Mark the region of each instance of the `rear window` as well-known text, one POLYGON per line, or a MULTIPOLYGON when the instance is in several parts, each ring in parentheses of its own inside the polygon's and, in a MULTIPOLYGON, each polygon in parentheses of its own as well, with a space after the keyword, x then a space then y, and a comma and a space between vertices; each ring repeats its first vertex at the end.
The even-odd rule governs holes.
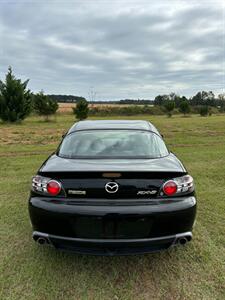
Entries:
POLYGON ((59 150, 58 155, 62 157, 73 158, 159 158, 168 155, 168 151, 162 139, 156 134, 151 132, 138 130, 86 130, 84 131, 78 131, 70 134, 64 138, 59 150))

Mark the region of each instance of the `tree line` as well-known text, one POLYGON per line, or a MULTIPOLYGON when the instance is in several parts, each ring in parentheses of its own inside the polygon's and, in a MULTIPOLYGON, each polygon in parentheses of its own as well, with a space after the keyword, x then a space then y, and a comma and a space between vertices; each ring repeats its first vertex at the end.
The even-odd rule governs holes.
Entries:
POLYGON ((202 91, 200 92, 199 92, 195 95, 193 97, 187 98, 185 96, 181 96, 174 93, 170 93, 169 95, 159 95, 155 97, 154 104, 157 105, 163 105, 168 101, 173 101, 175 105, 175 107, 179 107, 180 103, 184 101, 188 101, 189 104, 193 106, 204 105, 215 107, 223 105, 225 100, 225 94, 219 94, 217 98, 215 96, 213 92, 211 91, 202 91))
POLYGON ((62 95, 48 94, 50 95, 46 95, 49 97, 54 100, 55 100, 60 103, 75 103, 81 100, 86 100, 85 98, 81 96, 67 95, 62 95))
POLYGON ((203 116, 210 114, 212 110, 211 109, 212 107, 216 107, 218 108, 220 112, 225 112, 225 93, 221 94, 218 95, 217 99, 212 91, 201 91, 192 97, 188 99, 184 96, 180 96, 174 93, 172 93, 168 95, 159 95, 155 97, 154 104, 165 108, 165 111, 167 111, 168 116, 171 116, 174 109, 177 108, 181 113, 186 114, 190 113, 191 109, 191 107, 195 107, 196 110, 203 116))
MULTIPOLYGON (((73 110, 73 112, 76 116, 76 118, 81 120, 87 118, 88 114, 93 115, 124 115, 147 114, 159 114, 166 113, 170 118, 174 112, 179 112, 185 115, 189 114, 191 112, 197 112, 204 116, 210 115, 214 106, 221 112, 225 112, 225 93, 218 95, 217 99, 212 91, 205 91, 199 92, 188 100, 185 96, 180 96, 174 93, 167 95, 159 95, 155 97, 154 101, 140 99, 136 100, 128 99, 109 102, 112 103, 126 104, 128 106, 120 106, 114 107, 110 106, 101 108, 95 106, 90 108, 85 98, 81 96, 65 95, 45 95, 43 91, 33 94, 27 87, 29 80, 23 82, 15 77, 10 66, 4 82, 0 80, 0 117, 3 121, 16 122, 25 119, 33 110, 40 115, 44 116, 45 120, 48 120, 49 116, 55 114, 58 108, 58 102, 75 102, 76 106, 73 110), (154 106, 148 105, 154 103, 154 106)), ((94 104, 103 103, 95 101, 94 104)))
MULTIPOLYGON (((126 104, 124 105, 130 104, 139 105, 143 105, 147 104, 148 105, 152 105, 154 104, 154 100, 140 99, 123 99, 119 100, 105 100, 97 101, 99 100, 93 101, 88 101, 89 104, 126 104)), ((86 100, 85 97, 80 96, 68 95, 64 95, 48 94, 49 97, 56 100, 57 102, 62 103, 76 103, 81 100, 86 100)))

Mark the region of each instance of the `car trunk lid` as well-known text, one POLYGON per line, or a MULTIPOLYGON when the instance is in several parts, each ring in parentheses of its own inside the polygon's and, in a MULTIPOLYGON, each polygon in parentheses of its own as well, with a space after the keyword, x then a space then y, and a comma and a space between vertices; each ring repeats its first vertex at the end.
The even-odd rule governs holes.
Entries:
POLYGON ((51 172, 43 173, 43 171, 40 175, 52 178, 58 180, 60 180, 68 198, 86 199, 95 198, 113 199, 152 198, 156 198, 164 182, 169 179, 183 175, 183 172, 51 172))

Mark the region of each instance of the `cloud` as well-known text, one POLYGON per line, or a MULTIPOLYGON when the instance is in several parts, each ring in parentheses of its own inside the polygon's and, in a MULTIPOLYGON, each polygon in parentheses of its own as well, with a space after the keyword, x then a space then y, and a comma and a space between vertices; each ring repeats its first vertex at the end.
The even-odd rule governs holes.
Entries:
POLYGON ((8 66, 12 66, 17 76, 23 79, 30 78, 29 86, 34 92, 43 89, 48 93, 76 94, 87 97, 91 87, 96 91, 98 99, 145 98, 150 99, 161 93, 168 93, 172 91, 189 96, 202 89, 213 90, 217 93, 224 91, 225 83, 225 43, 225 21, 223 1, 202 2, 190 1, 149 1, 74 1, 63 2, 47 0, 44 5, 39 1, 8 1, 0 2, 0 78, 3 78, 8 66))

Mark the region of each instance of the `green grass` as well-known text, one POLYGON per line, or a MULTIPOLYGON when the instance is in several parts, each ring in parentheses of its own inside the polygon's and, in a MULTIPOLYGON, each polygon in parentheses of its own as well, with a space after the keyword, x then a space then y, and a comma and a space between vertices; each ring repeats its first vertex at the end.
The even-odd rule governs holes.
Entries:
POLYGON ((193 241, 185 247, 178 247, 164 252, 140 256, 120 257, 102 257, 80 256, 59 252, 50 248, 41 247, 34 243, 31 238, 32 231, 27 210, 27 206, 31 177, 43 161, 56 147, 63 132, 70 127, 74 120, 72 115, 64 115, 60 114, 55 122, 43 122, 39 117, 32 117, 20 124, 13 125, 0 123, 0 246, 0 299, 104 299, 225 299, 225 163, 225 115, 204 118, 196 116, 188 118, 177 116, 171 118, 152 116, 137 116, 137 119, 146 119, 152 121, 162 132, 170 149, 179 156, 195 179, 198 199, 198 211, 193 241))

